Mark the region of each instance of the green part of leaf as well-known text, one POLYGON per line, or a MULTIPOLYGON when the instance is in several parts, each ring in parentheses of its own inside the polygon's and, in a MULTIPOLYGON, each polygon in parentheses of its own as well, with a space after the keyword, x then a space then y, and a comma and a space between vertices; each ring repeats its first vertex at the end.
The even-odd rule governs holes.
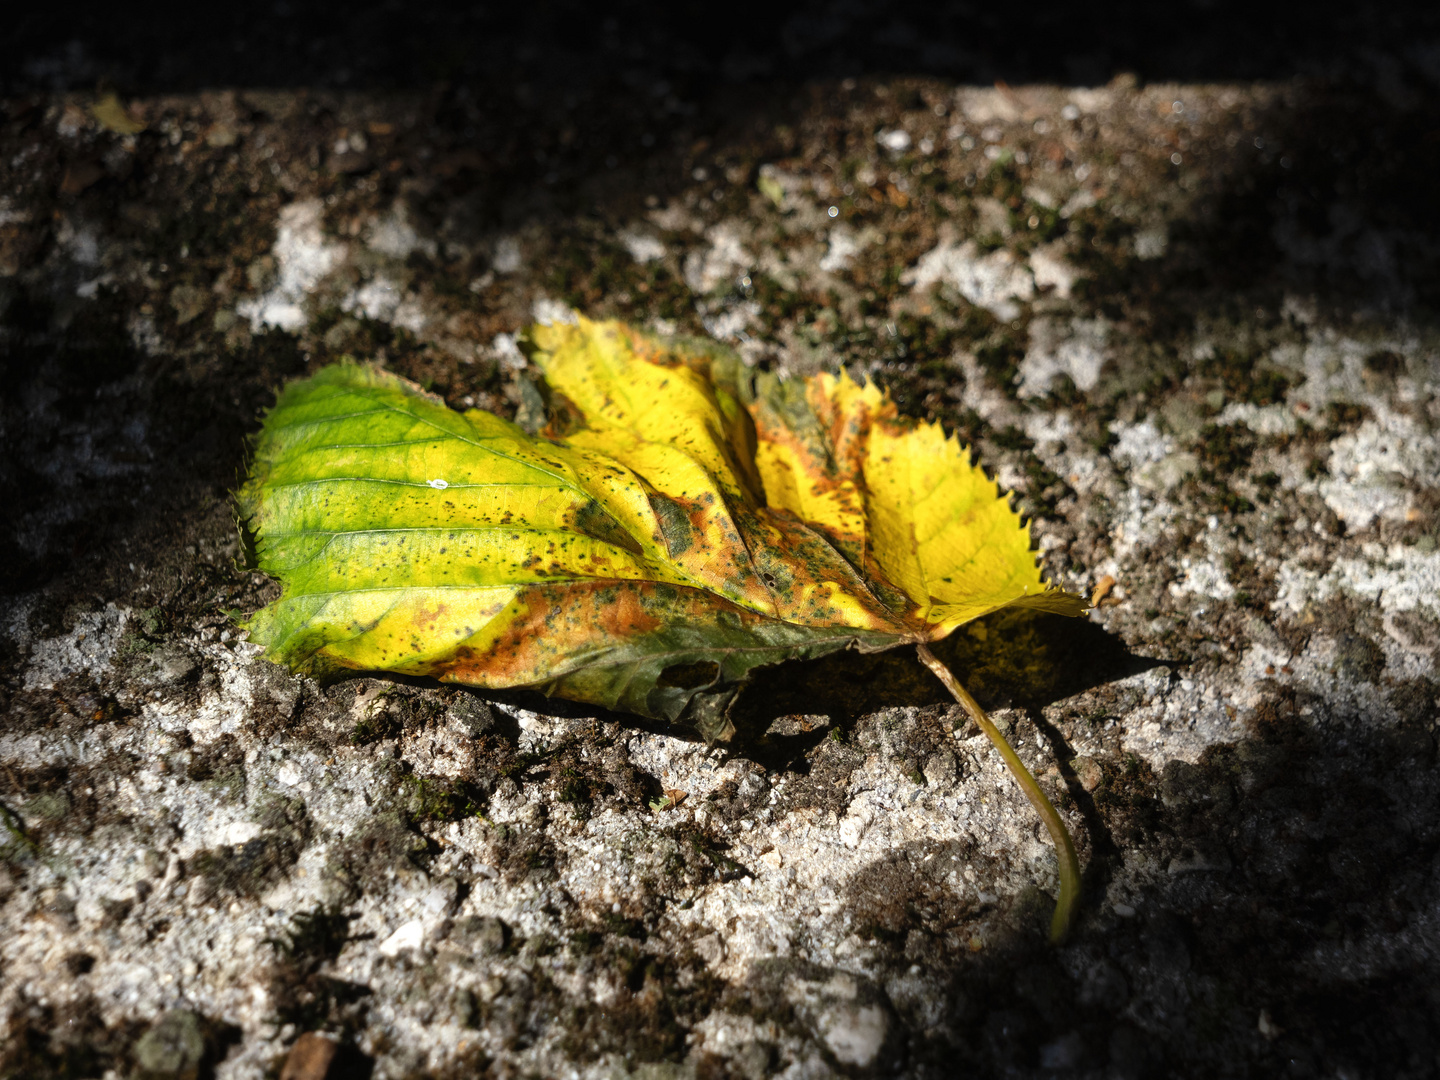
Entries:
POLYGON ((656 579, 674 575, 664 557, 694 541, 675 500, 643 489, 621 469, 600 467, 602 484, 581 474, 596 464, 486 413, 458 414, 396 378, 359 365, 336 365, 284 390, 258 442, 250 481, 239 494, 240 508, 256 532, 259 566, 284 581, 283 597, 244 623, 270 657, 320 678, 355 669, 387 670, 491 687, 523 687, 671 722, 686 718, 709 740, 729 736, 728 707, 754 667, 856 647, 889 648, 898 638, 843 626, 805 626, 765 617, 703 590, 656 579), (653 533, 642 542, 593 496, 607 485, 630 485, 653 511, 653 533), (602 575, 623 560, 632 578, 586 577, 572 567, 604 563, 602 575), (715 675, 702 683, 666 676, 709 666, 715 675))

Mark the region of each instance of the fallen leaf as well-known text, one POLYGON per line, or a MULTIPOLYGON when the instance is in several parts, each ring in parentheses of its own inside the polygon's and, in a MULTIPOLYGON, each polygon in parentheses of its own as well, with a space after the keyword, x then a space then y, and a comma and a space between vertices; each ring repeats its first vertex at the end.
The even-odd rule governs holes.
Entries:
POLYGON ((392 671, 491 688, 524 687, 672 722, 688 718, 708 740, 729 738, 728 706, 754 667, 855 647, 867 652, 940 638, 965 622, 1011 604, 1079 614, 1084 601, 1043 584, 1020 517, 961 445, 935 425, 906 422, 879 388, 839 375, 794 382, 750 373, 723 351, 662 344, 622 325, 581 320, 531 330, 532 359, 545 376, 554 416, 539 437, 478 409, 462 414, 393 375, 355 364, 335 365, 285 389, 264 425, 240 502, 256 536, 261 567, 284 584, 282 597, 249 620, 250 633, 271 658, 318 676, 347 669, 392 671))
POLYGON ((1112 575, 1106 574, 1097 581, 1090 600, 1090 606, 1096 607, 1106 598, 1116 584, 1116 580, 1112 575))
POLYGON ((771 175, 762 173, 757 181, 757 189, 778 209, 783 209, 786 197, 784 187, 771 175))
POLYGON ((999 748, 1062 849, 1062 897, 1055 921, 1061 932, 1079 879, 1073 849, 1054 809, 987 717, 925 647, 973 619, 1012 605, 1078 616, 1084 599, 1044 584, 1023 521, 964 446, 936 425, 906 420, 879 387, 839 374, 794 381, 752 372, 718 345, 660 342, 622 324, 581 319, 529 330, 530 359, 543 375, 550 422, 537 434, 474 408, 463 414, 394 375, 352 363, 331 366, 285 389, 263 425, 239 506, 255 537, 260 568, 281 579, 282 595, 247 621, 250 635, 272 659, 318 677, 346 670, 388 671, 495 689, 523 687, 671 722, 689 721, 711 742, 731 737, 730 704, 756 667, 853 648, 869 652, 912 643, 999 748))
POLYGON ((133 117, 120 101, 116 94, 110 93, 103 97, 91 107, 91 114, 102 127, 114 133, 122 135, 133 135, 144 131, 147 126, 144 122, 133 117))

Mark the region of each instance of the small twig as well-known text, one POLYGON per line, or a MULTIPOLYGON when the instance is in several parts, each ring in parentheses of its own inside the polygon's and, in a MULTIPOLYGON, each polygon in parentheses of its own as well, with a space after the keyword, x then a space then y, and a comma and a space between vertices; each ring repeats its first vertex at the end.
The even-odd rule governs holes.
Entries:
POLYGON ((999 752, 1018 784, 1044 823, 1057 850, 1060 882, 1059 894, 1051 925, 1050 940, 1057 944, 1066 938, 1079 893, 1080 873, 1078 858, 1070 835, 1062 819, 1035 779, 998 729, 971 695, 944 664, 937 659, 924 643, 918 643, 916 647, 919 658, 942 682, 965 711, 978 725, 999 752))

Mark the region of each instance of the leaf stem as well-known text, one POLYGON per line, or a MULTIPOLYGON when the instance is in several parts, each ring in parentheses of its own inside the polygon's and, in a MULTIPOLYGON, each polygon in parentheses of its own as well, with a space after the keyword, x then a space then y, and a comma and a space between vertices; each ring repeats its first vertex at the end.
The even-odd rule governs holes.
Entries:
POLYGON ((1080 871, 1078 859, 1071 837, 1062 819, 1029 770, 973 697, 946 666, 937 659, 924 643, 917 643, 916 648, 920 661, 935 674, 965 711, 978 725, 999 752, 1021 789, 1044 823, 1057 850, 1060 882, 1059 894, 1051 925, 1050 937, 1053 943, 1061 943, 1068 933, 1080 887, 1080 871))

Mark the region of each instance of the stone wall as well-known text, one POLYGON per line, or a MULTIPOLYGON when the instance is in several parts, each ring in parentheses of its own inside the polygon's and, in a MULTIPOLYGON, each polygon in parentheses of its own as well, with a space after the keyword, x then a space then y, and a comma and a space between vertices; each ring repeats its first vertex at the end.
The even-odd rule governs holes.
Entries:
MULTIPOLYGON (((1435 86, 1418 66, 1381 78, 1222 85, 964 86, 910 77, 835 79, 770 94, 719 92, 702 108, 660 86, 616 84, 619 109, 527 84, 502 103, 450 87, 431 92, 237 91, 134 98, 64 91, 6 99, 0 128, 0 501, 0 815, 0 1011, 4 1076, 276 1076, 303 1032, 323 1032, 341 1047, 329 1075, 424 1076, 1239 1075, 1426 1076, 1436 1068, 1436 656, 1440 598, 1435 86), (1098 600, 1086 623, 999 616, 964 629, 943 650, 1054 797, 1080 845, 1087 883, 1076 933, 1059 949, 1043 939, 1056 882, 1054 851, 996 756, 909 655, 845 656, 770 671, 747 693, 732 746, 558 703, 366 677, 322 687, 261 661, 231 619, 276 595, 248 566, 228 495, 245 471, 245 441, 279 384, 345 354, 372 360, 429 386, 456 408, 529 408, 518 329, 575 310, 728 341, 748 363, 799 376, 844 365, 960 433, 1026 510, 1051 577, 1098 600)), ((305 1041, 286 1075, 319 1077, 329 1056, 305 1041)))

